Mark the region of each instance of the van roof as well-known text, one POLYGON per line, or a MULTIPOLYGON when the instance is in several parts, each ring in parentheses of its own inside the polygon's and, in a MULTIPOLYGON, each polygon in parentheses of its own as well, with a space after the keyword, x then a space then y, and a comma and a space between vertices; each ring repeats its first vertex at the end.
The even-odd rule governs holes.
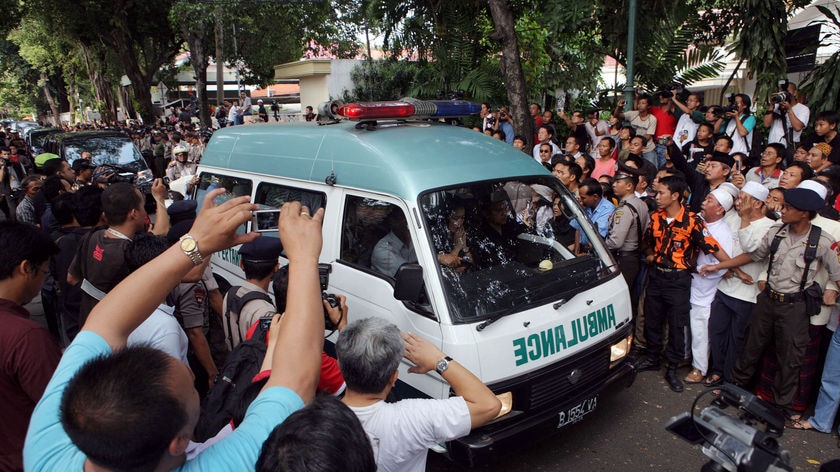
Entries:
POLYGON ((469 129, 443 124, 424 122, 381 122, 374 130, 356 129, 356 121, 325 125, 311 123, 289 124, 276 123, 228 127, 215 132, 201 158, 202 166, 218 167, 260 174, 275 175, 321 183, 334 171, 338 186, 371 190, 411 200, 424 191, 466 182, 548 173, 546 169, 532 158, 507 144, 469 129))

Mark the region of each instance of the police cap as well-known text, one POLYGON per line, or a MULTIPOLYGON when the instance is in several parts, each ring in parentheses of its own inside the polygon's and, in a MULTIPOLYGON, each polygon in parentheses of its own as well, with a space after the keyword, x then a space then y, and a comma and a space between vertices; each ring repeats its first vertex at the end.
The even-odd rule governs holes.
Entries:
POLYGON ((785 191, 785 203, 801 211, 816 211, 825 206, 825 202, 817 193, 812 190, 804 188, 794 188, 785 191))
POLYGON ((281 254, 282 250, 282 244, 278 238, 262 236, 251 242, 242 245, 238 251, 243 260, 254 262, 276 262, 281 254))
POLYGON ((197 200, 181 200, 173 202, 167 209, 167 212, 170 218, 170 224, 173 225, 181 221, 188 220, 193 220, 196 218, 197 200))

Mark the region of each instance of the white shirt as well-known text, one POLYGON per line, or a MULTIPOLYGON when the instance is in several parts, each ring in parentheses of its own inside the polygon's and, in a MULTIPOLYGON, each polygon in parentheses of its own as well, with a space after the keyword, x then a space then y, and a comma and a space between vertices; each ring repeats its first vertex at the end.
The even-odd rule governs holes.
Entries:
POLYGON ((416 262, 417 260, 414 250, 410 243, 406 246, 393 232, 389 232, 387 235, 378 241, 373 250, 371 261, 372 268, 382 273, 391 277, 395 276, 398 269, 402 264, 410 262, 416 262))
MULTIPOLYGON (((782 126, 782 120, 778 118, 774 118, 772 125, 769 132, 768 139, 768 143, 780 143, 786 146, 785 132, 782 126)), ((801 103, 797 103, 792 108, 794 114, 806 127, 810 118, 810 109, 805 105, 801 103)), ((797 131, 793 130, 793 142, 800 142, 801 135, 802 131, 797 131)), ((784 120, 788 129, 792 129, 789 116, 786 112, 784 120)), ((780 113, 779 104, 774 104, 773 112, 780 113)))
POLYGON ((608 133, 609 131, 609 123, 604 120, 599 120, 594 127, 591 123, 587 120, 584 124, 586 130, 590 138, 591 145, 590 154, 594 159, 598 159, 600 156, 597 147, 602 138, 610 137, 608 133), (599 137, 596 133, 596 129, 604 132, 599 137))
POLYGON ((161 304, 146 320, 129 335, 127 342, 128 346, 145 345, 160 350, 188 365, 187 354, 188 338, 174 315, 175 307, 161 304))
MULTIPOLYGON (((766 217, 763 217, 750 223, 747 227, 739 229, 734 240, 733 252, 726 252, 732 257, 745 253, 753 252, 758 248, 762 240, 774 221, 766 217)), ((759 292, 755 283, 750 285, 744 284, 739 278, 734 277, 720 280, 718 289, 723 293, 734 298, 752 303, 756 303, 756 298, 759 292)), ((767 260, 763 261, 754 261, 740 267, 741 270, 752 277, 754 281, 758 280, 759 274, 767 268, 767 260)))
MULTIPOLYGON (((539 143, 535 145, 532 151, 532 155, 538 163, 542 163, 539 153, 540 146, 545 143, 539 143)), ((556 154, 562 154, 562 149, 552 141, 550 141, 546 144, 550 144, 552 149, 551 158, 556 154)))
POLYGON ((699 124, 693 121, 691 117, 691 113, 683 113, 678 120, 673 139, 680 149, 687 143, 691 142, 696 136, 696 132, 699 127, 699 124))
MULTIPOLYGON (((727 269, 722 269, 715 272, 703 276, 698 273, 692 273, 690 300, 690 304, 706 307, 710 306, 716 292, 718 284, 723 276, 727 271, 727 269)), ((734 238, 729 227, 724 218, 711 223, 706 222, 707 229, 727 254, 731 253, 734 243, 734 238)), ((715 264, 719 262, 713 255, 700 252, 697 261, 697 265, 698 269, 706 265, 715 264)))
POLYGON ((436 444, 455 439, 469 434, 471 427, 471 419, 467 405, 463 397, 452 397, 447 399, 406 399, 392 404, 381 401, 365 407, 350 407, 357 416, 370 440, 377 466, 378 472, 425 472, 428 448, 436 444))
POLYGON ((725 130, 726 134, 731 137, 733 144, 730 154, 731 155, 739 152, 744 154, 749 155, 749 148, 752 144, 752 138, 755 125, 755 117, 752 115, 747 116, 742 114, 740 117, 743 125, 745 121, 752 118, 753 125, 753 129, 748 132, 747 137, 741 136, 737 129, 737 125, 734 119, 730 119, 725 130))

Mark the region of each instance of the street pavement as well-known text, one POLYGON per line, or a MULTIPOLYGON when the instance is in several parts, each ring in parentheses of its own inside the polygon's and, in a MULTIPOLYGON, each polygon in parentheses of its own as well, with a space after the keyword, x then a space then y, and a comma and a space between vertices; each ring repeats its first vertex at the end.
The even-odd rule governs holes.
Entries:
MULTIPOLYGON (((663 379, 662 373, 641 372, 630 389, 607 394, 599 398, 597 409, 578 423, 531 443, 522 450, 505 454, 490 465, 476 467, 474 471, 595 471, 628 472, 645 470, 690 472, 699 470, 709 460, 701 451, 699 446, 693 446, 667 431, 664 427, 672 417, 689 410, 696 395, 706 389, 696 385, 688 385, 682 394, 673 393, 663 379)), ((781 445, 790 452, 795 471, 819 471, 821 463, 840 458, 837 435, 786 429, 780 440, 781 445)), ((427 470, 435 472, 451 472, 463 470, 438 453, 430 452, 427 470)), ((706 395, 700 400, 699 409, 709 405, 712 396, 706 395)), ((731 407, 724 410, 730 415, 734 414, 731 407)), ((686 375, 688 367, 680 370, 681 375, 686 375)))
MULTIPOLYGON (((597 408, 580 422, 549 435, 527 439, 529 443, 520 450, 505 452, 490 464, 470 469, 479 472, 558 471, 563 470, 592 472, 596 471, 629 472, 648 470, 689 472, 698 470, 709 460, 701 451, 699 446, 693 446, 665 430, 665 426, 671 418, 689 410, 696 395, 706 389, 697 385, 688 385, 682 394, 673 393, 664 380, 661 372, 641 372, 630 388, 602 395, 598 401, 597 408)), ((813 431, 786 430, 780 440, 781 446, 789 451, 795 471, 818 471, 823 463, 840 457, 837 434, 824 434, 813 431)), ((453 472, 465 470, 438 453, 429 452, 427 472, 453 472)), ((32 315, 33 320, 44 323, 42 307, 38 296, 26 307, 32 315)), ((701 409, 709 404, 711 396, 707 395, 698 403, 701 409)), ((689 368, 680 369, 681 375, 685 375, 689 368)), ((730 415, 734 413, 731 407, 724 410, 730 415)))

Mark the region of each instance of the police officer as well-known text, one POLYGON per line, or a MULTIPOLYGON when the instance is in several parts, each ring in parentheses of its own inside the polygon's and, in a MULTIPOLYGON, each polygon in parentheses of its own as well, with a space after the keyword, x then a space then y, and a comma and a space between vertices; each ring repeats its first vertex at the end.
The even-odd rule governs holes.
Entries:
POLYGON ((271 316, 277 311, 269 295, 268 289, 273 275, 278 269, 278 259, 282 251, 282 244, 278 238, 263 236, 249 243, 242 245, 238 251, 241 257, 240 266, 245 274, 245 281, 242 286, 231 287, 227 292, 223 304, 224 308, 223 325, 225 331, 228 348, 232 349, 243 340, 248 329, 260 318, 264 316, 271 316))
POLYGON ((640 244, 642 236, 647 227, 650 220, 647 206, 635 193, 635 189, 638 184, 639 176, 629 168, 617 171, 614 177, 613 188, 615 195, 621 199, 619 205, 610 218, 607 238, 605 240, 606 246, 615 256, 627 284, 630 289, 630 293, 633 317, 637 322, 636 327, 642 326, 638 317, 638 286, 637 281, 640 268, 640 244))
MULTIPOLYGON (((809 319, 802 287, 810 287, 819 268, 825 267, 829 275, 829 279, 837 284, 840 279, 840 262, 834 248, 834 239, 827 233, 811 223, 817 212, 825 203, 817 193, 807 188, 794 188, 785 192, 785 203, 782 207, 781 222, 771 227, 756 250, 748 254, 742 254, 728 261, 706 268, 700 272, 736 267, 749 262, 769 259, 766 281, 758 280, 759 295, 748 325, 745 346, 733 369, 732 378, 736 384, 747 385, 751 380, 766 347, 774 343, 779 363, 779 370, 774 381, 774 403, 790 412, 797 388, 806 346, 809 340, 809 319), (805 260, 805 253, 812 229, 819 234, 815 258, 809 266, 805 260), (774 238, 779 238, 777 250, 772 250, 774 238)), ((822 303, 833 307, 838 293, 836 286, 826 287, 822 303)))
POLYGON ((677 176, 665 176, 659 180, 656 190, 656 200, 659 208, 651 217, 651 223, 643 237, 642 243, 646 256, 646 262, 651 265, 644 304, 645 314, 644 331, 648 354, 648 358, 636 365, 637 370, 659 370, 663 339, 664 326, 667 319, 669 337, 665 354, 668 365, 665 378, 673 392, 682 392, 684 388, 683 380, 676 374, 677 365, 689 356, 686 342, 690 318, 690 298, 691 274, 695 269, 699 251, 713 255, 720 261, 730 260, 728 256, 709 233, 702 219, 685 207, 684 202, 687 184, 677 176))

